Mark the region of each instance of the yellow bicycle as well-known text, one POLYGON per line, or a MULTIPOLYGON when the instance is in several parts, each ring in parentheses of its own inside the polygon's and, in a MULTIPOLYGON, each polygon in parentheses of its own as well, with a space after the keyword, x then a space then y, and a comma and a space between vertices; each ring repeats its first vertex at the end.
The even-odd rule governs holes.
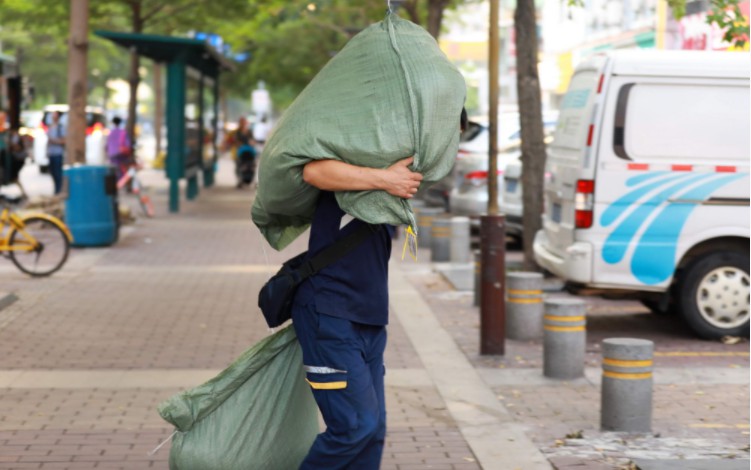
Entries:
POLYGON ((60 269, 67 260, 72 240, 72 236, 69 230, 61 220, 48 214, 40 213, 27 214, 20 216, 11 211, 9 206, 18 204, 21 200, 0 195, 0 203, 3 207, 0 217, 0 252, 9 258, 23 272, 35 277, 49 276, 60 269))

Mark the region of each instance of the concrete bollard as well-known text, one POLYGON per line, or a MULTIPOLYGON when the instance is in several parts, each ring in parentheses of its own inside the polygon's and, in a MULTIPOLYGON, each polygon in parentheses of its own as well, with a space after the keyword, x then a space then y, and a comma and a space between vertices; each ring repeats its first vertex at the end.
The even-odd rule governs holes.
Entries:
POLYGON ((543 274, 534 272, 513 272, 507 274, 506 283, 506 338, 520 340, 528 340, 539 339, 543 337, 543 315, 544 311, 543 296, 543 274))
POLYGON ((474 299, 473 306, 480 306, 481 294, 481 262, 482 256, 480 250, 474 250, 474 299))
POLYGON ((451 225, 451 219, 444 217, 434 217, 431 229, 431 262, 448 262, 450 259, 450 247, 451 225))
POLYGON ((433 219, 443 213, 443 209, 428 207, 423 207, 421 208, 416 208, 417 216, 418 232, 417 236, 418 240, 418 246, 427 247, 431 247, 431 236, 433 219))
POLYGON ((450 257, 450 261, 454 263, 470 263, 470 219, 467 217, 452 217, 451 219, 450 257))
POLYGON ((605 431, 638 432, 651 432, 653 385, 652 371, 654 343, 647 340, 628 338, 612 338, 603 340, 602 349, 603 355, 601 393, 601 428, 605 431))
POLYGON ((574 379, 584 376, 584 368, 586 344, 586 305, 582 300, 569 298, 549 299, 544 301, 544 349, 543 366, 544 376, 557 379, 574 379))

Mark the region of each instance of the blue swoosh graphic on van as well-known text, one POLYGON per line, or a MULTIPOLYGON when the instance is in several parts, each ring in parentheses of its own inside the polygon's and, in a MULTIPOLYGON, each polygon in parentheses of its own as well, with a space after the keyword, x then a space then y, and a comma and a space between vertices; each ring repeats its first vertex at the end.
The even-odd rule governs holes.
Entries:
MULTIPOLYGON (((675 268, 678 239, 685 223, 692 212, 699 204, 678 202, 669 204, 654 219, 642 235, 637 246, 631 261, 631 271, 637 279, 645 284, 650 285, 658 284, 668 279, 673 273, 675 268)), ((702 201, 708 198, 714 191, 731 182, 746 176, 748 174, 733 174, 700 185, 679 196, 684 199, 702 201)))
POLYGON ((667 174, 672 174, 672 172, 666 171, 654 171, 656 172, 651 172, 629 178, 626 182, 626 185, 630 187, 637 185, 643 182, 654 178, 660 176, 667 174))
MULTIPOLYGON (((616 228, 607 238, 603 247, 602 256, 605 262, 612 264, 616 264, 622 260, 635 234, 644 223, 651 213, 658 209, 660 205, 673 195, 693 183, 713 177, 715 174, 701 174, 695 175, 671 185, 667 188, 643 203, 637 206, 616 228)), ((667 184, 672 183, 671 179, 667 184)))
MULTIPOLYGON (((663 185, 668 184, 677 180, 686 179, 689 175, 683 174, 679 174, 644 185, 624 195, 606 208, 600 220, 601 226, 606 227, 620 217, 622 213, 628 209, 648 192, 663 185)), ((631 181, 636 178, 642 178, 641 181, 644 181, 644 176, 659 176, 669 172, 657 172, 657 174, 641 175, 627 181, 625 185, 629 186, 631 181)))

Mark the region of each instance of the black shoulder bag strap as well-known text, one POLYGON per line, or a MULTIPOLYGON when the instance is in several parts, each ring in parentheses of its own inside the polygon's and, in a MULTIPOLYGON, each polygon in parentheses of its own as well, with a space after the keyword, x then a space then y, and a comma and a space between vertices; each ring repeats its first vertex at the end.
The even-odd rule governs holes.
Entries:
POLYGON ((335 262, 343 257, 370 236, 378 232, 382 229, 382 225, 375 225, 364 223, 360 227, 343 238, 338 240, 330 246, 326 248, 311 259, 306 262, 297 270, 303 280, 304 279, 315 274, 325 267, 335 262))

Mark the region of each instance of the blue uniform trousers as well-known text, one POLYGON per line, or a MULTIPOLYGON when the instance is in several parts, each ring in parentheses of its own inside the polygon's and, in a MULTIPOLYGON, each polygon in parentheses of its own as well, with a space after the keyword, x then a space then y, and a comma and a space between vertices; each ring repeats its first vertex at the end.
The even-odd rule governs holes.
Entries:
POLYGON ((326 425, 326 431, 318 435, 300 469, 334 470, 341 469, 377 470, 380 465, 386 430, 386 417, 384 391, 384 367, 383 358, 386 342, 386 330, 384 326, 375 326, 356 323, 345 319, 318 313, 315 307, 315 300, 311 299, 302 304, 296 302, 293 308, 293 324, 301 345, 307 380, 311 388, 326 425))

